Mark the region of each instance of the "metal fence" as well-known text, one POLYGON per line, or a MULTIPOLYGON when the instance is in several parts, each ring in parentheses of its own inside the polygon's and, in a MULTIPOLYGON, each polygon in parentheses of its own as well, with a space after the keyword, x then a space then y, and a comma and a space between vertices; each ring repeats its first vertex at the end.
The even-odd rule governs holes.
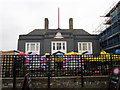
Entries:
POLYGON ((52 55, 48 56, 42 55, 28 55, 24 56, 16 55, 3 55, 1 56, 2 60, 2 77, 24 77, 26 73, 30 73, 30 76, 33 77, 47 77, 49 74, 51 77, 66 76, 78 76, 85 75, 83 76, 102 75, 110 75, 112 71, 112 67, 115 65, 120 65, 120 55, 61 55, 63 56, 57 55, 52 55))

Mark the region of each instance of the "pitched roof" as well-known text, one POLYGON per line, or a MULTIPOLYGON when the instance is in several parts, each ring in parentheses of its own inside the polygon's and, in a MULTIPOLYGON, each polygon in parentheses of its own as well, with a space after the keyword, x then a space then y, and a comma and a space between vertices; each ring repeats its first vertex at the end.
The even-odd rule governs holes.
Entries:
POLYGON ((36 29, 27 34, 28 35, 39 35, 52 34, 56 34, 57 32, 61 32, 63 34, 67 34, 80 35, 91 35, 89 33, 82 29, 75 29, 71 30, 67 29, 47 29, 49 30, 41 29, 36 29))
POLYGON ((46 31, 47 30, 41 29, 36 29, 27 34, 28 35, 44 35, 46 31))
POLYGON ((73 32, 74 30, 73 35, 90 35, 88 32, 82 29, 74 29, 73 32))

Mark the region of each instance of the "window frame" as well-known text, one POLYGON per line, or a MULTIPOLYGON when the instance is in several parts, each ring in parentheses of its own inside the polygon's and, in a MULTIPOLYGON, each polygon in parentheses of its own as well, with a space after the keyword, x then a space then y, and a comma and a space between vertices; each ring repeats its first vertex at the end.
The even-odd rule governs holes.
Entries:
POLYGON ((78 42, 78 52, 82 53, 83 52, 88 51, 88 53, 92 54, 93 52, 92 42, 78 42), (87 46, 87 50, 83 50, 83 46, 84 48, 83 44, 87 44, 86 48, 87 46), (90 46, 89 47, 89 45, 90 45, 90 46), (80 47, 80 46, 81 46, 82 47, 80 47), (81 48, 81 51, 80 49, 81 48))
POLYGON ((66 53, 67 49, 67 42, 65 41, 51 41, 51 52, 52 54, 58 51, 60 51, 64 53, 66 53), (60 48, 59 50, 57 49, 60 48), (54 50, 53 51, 53 49, 54 49, 54 50))
POLYGON ((34 53, 40 54, 40 42, 26 42, 25 45, 25 53, 33 52, 34 53), (33 47, 30 46, 33 45, 33 47), (31 49, 32 49, 32 50, 31 51, 31 49))

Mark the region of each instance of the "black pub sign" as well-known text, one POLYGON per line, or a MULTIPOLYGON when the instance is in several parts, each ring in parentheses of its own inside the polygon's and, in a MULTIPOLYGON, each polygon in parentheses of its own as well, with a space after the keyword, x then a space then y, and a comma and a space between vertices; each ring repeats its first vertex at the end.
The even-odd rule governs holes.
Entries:
POLYGON ((109 90, 120 90, 120 66, 114 66, 112 72, 112 74, 109 86, 109 90))

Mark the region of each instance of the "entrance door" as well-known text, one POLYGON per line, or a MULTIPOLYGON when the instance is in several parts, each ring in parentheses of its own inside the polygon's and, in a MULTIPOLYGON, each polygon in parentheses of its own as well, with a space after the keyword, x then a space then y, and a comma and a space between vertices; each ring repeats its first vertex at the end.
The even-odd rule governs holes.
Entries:
POLYGON ((64 53, 66 53, 67 49, 66 45, 67 47, 66 42, 67 41, 52 41, 51 44, 51 52, 52 54, 58 51, 60 51, 64 53))

